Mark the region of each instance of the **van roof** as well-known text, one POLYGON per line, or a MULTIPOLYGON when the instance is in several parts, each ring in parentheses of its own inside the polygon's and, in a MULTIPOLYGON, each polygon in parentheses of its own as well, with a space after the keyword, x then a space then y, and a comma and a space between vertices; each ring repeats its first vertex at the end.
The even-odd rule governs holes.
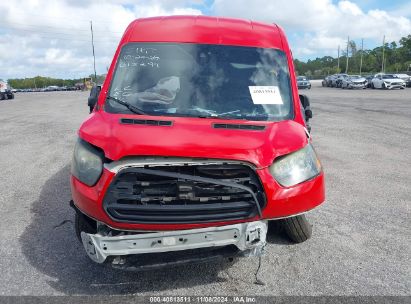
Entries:
POLYGON ((216 44, 246 46, 269 48, 285 49, 282 29, 275 24, 267 24, 248 20, 228 18, 203 16, 169 16, 165 17, 155 17, 138 19, 132 22, 127 29, 122 39, 121 45, 128 42, 170 42, 191 43, 216 44))

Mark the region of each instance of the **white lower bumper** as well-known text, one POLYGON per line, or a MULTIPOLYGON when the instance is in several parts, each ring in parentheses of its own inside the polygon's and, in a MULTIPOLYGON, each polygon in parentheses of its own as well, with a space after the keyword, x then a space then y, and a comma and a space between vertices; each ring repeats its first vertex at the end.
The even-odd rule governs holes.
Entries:
POLYGON ((98 263, 103 263, 108 256, 116 256, 175 251, 232 245, 234 245, 241 251, 261 248, 265 245, 267 230, 267 221, 254 221, 256 222, 243 223, 225 226, 173 231, 134 234, 132 235, 110 236, 104 236, 100 234, 89 234, 82 231, 81 236, 83 245, 89 257, 94 261, 98 263))

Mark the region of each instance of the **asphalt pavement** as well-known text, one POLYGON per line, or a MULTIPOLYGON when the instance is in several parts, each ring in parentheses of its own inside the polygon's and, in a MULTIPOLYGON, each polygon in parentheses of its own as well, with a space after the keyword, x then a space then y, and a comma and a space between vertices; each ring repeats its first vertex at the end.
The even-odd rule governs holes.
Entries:
POLYGON ((63 92, 17 93, 14 100, 0 101, 0 295, 179 295, 411 295, 411 218, 411 89, 390 91, 378 90, 345 90, 321 87, 316 82, 311 90, 300 91, 310 96, 313 110, 312 133, 315 147, 321 158, 326 176, 326 203, 307 215, 313 226, 313 237, 303 244, 290 244, 280 233, 273 233, 269 238, 260 273, 264 286, 254 284, 254 274, 258 265, 258 258, 244 258, 233 264, 202 264, 145 272, 121 272, 92 263, 75 237, 73 225, 74 212, 70 207, 69 166, 77 129, 88 114, 87 92, 63 92))

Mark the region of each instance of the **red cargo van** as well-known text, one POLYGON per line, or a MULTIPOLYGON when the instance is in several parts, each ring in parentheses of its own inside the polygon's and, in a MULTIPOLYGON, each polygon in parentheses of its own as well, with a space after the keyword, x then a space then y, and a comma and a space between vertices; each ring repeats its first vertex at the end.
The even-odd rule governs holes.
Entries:
POLYGON ((175 16, 138 19, 129 24, 120 42, 101 90, 93 90, 89 101, 95 109, 80 127, 73 157, 71 173, 72 205, 76 210, 76 232, 90 258, 98 263, 109 262, 118 267, 130 267, 133 258, 151 255, 160 255, 165 258, 171 251, 180 256, 182 260, 208 260, 211 256, 258 255, 265 244, 269 220, 280 220, 290 238, 296 242, 304 241, 311 236, 311 228, 303 214, 324 202, 324 177, 320 163, 313 148, 306 120, 312 116, 307 97, 299 96, 291 53, 283 30, 274 24, 266 24, 244 20, 198 16, 175 16))

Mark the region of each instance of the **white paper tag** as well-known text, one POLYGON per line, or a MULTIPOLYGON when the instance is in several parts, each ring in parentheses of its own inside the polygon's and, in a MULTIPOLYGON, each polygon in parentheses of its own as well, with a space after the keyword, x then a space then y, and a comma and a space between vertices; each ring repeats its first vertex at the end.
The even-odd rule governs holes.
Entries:
POLYGON ((279 91, 278 86, 249 86, 249 89, 253 103, 256 104, 273 104, 282 105, 283 101, 281 95, 279 91))
POLYGON ((163 240, 163 244, 166 246, 172 246, 176 244, 176 239, 173 237, 164 237, 163 240))

